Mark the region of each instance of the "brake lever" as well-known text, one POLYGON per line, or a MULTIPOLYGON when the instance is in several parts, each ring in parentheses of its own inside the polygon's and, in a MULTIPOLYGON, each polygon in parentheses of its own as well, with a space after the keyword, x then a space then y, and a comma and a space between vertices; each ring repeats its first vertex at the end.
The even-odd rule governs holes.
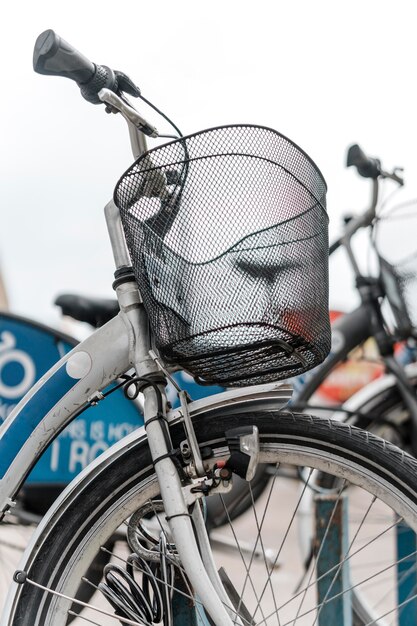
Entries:
POLYGON ((144 134, 153 138, 157 138, 159 134, 156 128, 145 120, 128 101, 122 98, 108 88, 102 88, 98 94, 99 99, 110 107, 110 109, 121 113, 122 116, 144 134))
POLYGON ((400 186, 404 186, 404 178, 397 173, 399 172, 403 172, 405 168, 399 167, 395 167, 392 173, 383 172, 382 170, 381 174, 382 178, 393 180, 395 182, 400 186))

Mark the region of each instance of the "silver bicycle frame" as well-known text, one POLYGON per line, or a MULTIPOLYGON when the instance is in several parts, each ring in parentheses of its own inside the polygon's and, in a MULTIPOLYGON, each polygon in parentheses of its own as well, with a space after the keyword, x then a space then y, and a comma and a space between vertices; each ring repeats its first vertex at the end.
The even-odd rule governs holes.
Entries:
MULTIPOLYGON (((46 448, 65 426, 106 387, 133 366, 140 378, 157 374, 161 380, 161 371, 149 353, 151 341, 147 316, 135 281, 129 280, 116 287, 120 310, 119 315, 76 347, 43 376, 9 416, 0 428, 0 520, 14 504, 15 498, 28 473, 46 448)), ((159 420, 152 420, 158 411, 158 397, 155 389, 150 386, 143 389, 145 426, 166 513, 177 549, 194 591, 218 626, 230 626, 239 623, 213 564, 203 523, 198 524, 199 543, 205 547, 202 551, 206 558, 203 562, 195 536, 184 490, 174 463, 170 457, 165 436, 159 420)), ((131 265, 118 210, 112 201, 104 208, 116 269, 131 265)), ((129 121, 129 131, 135 157, 146 149, 146 142, 129 121)), ((229 410, 241 392, 213 400, 217 409, 229 410)), ((252 409, 258 398, 270 399, 271 386, 260 386, 267 389, 251 390, 252 409)), ((8 624, 8 607, 12 606, 20 590, 13 586, 1 624, 8 624)), ((289 399, 289 389, 278 385, 277 391, 281 405, 289 399)), ((162 405, 165 411, 166 398, 161 384, 162 405)), ((49 515, 42 524, 43 529, 48 528, 49 515)), ((74 486, 69 486, 65 493, 73 492, 74 486)), ((116 449, 121 450, 126 442, 121 442, 116 449)), ((137 436, 143 437, 143 429, 137 436)))

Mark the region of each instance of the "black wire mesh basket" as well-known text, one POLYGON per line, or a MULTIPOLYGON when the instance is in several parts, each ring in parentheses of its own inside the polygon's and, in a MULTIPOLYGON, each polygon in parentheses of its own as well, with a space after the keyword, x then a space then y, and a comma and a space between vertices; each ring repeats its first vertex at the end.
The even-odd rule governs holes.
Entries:
POLYGON ((392 207, 378 218, 375 229, 376 233, 375 240, 380 267, 381 278, 386 296, 392 312, 396 335, 401 339, 406 339, 410 337, 417 337, 417 246, 416 242, 417 224, 417 201, 413 200, 392 207))
POLYGON ((330 330, 328 312, 328 219, 325 206, 326 184, 319 170, 307 155, 291 141, 272 129, 247 124, 209 129, 158 147, 139 158, 117 183, 114 198, 119 209, 134 270, 160 353, 166 363, 178 365, 188 371, 201 383, 240 386, 288 378, 312 368, 324 359, 330 349, 330 330))

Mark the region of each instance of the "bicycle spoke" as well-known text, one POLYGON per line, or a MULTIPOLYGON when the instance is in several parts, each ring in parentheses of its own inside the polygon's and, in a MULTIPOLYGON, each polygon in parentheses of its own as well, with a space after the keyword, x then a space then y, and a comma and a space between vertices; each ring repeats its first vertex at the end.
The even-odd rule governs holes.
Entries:
MULTIPOLYGON (((247 564, 242 551, 240 545, 234 526, 231 519, 226 505, 221 494, 220 496, 227 518, 228 524, 235 540, 236 547, 238 551, 246 572, 246 576, 245 580, 248 580, 252 588, 255 597, 258 598, 255 586, 252 579, 250 575, 249 568, 247 564)), ((243 594, 241 592, 241 597, 243 594)))
POLYGON ((119 620, 122 624, 126 624, 130 626, 144 626, 141 623, 109 613, 109 612, 84 602, 68 596, 64 594, 44 586, 34 581, 29 578, 26 578, 25 583, 33 586, 45 591, 50 594, 70 601, 75 604, 93 610, 110 618, 115 620, 119 620))
MULTIPOLYGON (((409 568, 398 578, 398 577, 388 590, 386 586, 384 589, 384 594, 380 597, 379 601, 376 601, 373 606, 373 609, 375 609, 384 602, 385 597, 390 594, 396 593, 399 587, 405 583, 409 577, 415 575, 417 568, 417 561, 416 564, 409 568)), ((404 558, 408 559, 414 555, 410 554, 404 558)), ((416 591, 416 586, 415 584, 412 591, 416 591)), ((392 579, 390 579, 389 583, 392 583, 392 579)))
MULTIPOLYGON (((275 472, 272 479, 260 524, 259 524, 252 490, 249 482, 249 484, 252 506, 252 511, 255 518, 257 529, 257 536, 250 559, 242 589, 240 594, 243 602, 243 597, 249 576, 249 572, 256 553, 256 549, 259 541, 260 541, 265 566, 268 578, 270 578, 270 574, 266 555, 261 535, 261 530, 263 526, 274 488, 279 468, 279 463, 275 468, 275 472)), ((272 592, 273 600, 277 614, 278 626, 280 626, 279 616, 274 592, 271 581, 269 580, 270 587, 272 592)), ((259 606, 262 598, 257 598, 257 606, 253 616, 254 618, 259 606)), ((271 572, 276 564, 277 557, 271 567, 271 572)))
MULTIPOLYGON (((317 585, 318 582, 337 569, 340 565, 339 562, 319 577, 313 580, 310 576, 307 586, 297 591, 298 592, 288 600, 279 606, 278 609, 280 611, 287 606, 301 595, 306 593, 308 590, 317 585)), ((342 564, 352 559, 370 545, 375 542, 397 526, 403 519, 399 518, 388 527, 382 531, 371 540, 366 545, 362 546, 353 552, 341 562, 342 564)), ((389 570, 393 565, 391 564, 381 569, 379 573, 389 570)), ((409 555, 403 559, 408 558, 413 555, 409 555)), ((369 579, 365 579, 366 583, 369 579)), ((359 585, 363 583, 358 583, 359 585)))
MULTIPOLYGON (((376 500, 376 496, 374 496, 369 505, 361 521, 349 546, 347 551, 342 560, 339 564, 330 584, 327 590, 323 600, 323 606, 329 596, 332 589, 340 573, 345 562, 346 562, 354 543, 368 516, 370 511, 374 504, 376 500)), ((322 610, 322 606, 318 611, 316 617, 312 626, 315 626, 320 616, 322 610)), ((328 575, 329 571, 325 573, 328 575)))
POLYGON ((92 620, 93 619, 88 618, 81 614, 78 614, 74 612, 71 610, 69 610, 67 614, 75 618, 81 619, 95 626, 101 626, 101 624, 92 620))
MULTIPOLYGON (((319 609, 324 604, 328 604, 339 598, 345 594, 363 585, 380 574, 388 571, 402 562, 417 554, 417 549, 416 551, 392 563, 375 574, 363 579, 325 601, 297 616, 297 619, 305 616, 319 609)), ((256 625, 260 626, 265 623, 273 614, 273 612, 262 621, 256 625)), ((292 619, 280 626, 288 626, 294 623, 294 619, 292 619)), ((381 619, 385 616, 382 615, 376 619, 381 619)), ((324 575, 325 576, 329 575, 327 571, 324 575)), ((395 611, 400 605, 396 605, 395 611)), ((389 611, 387 614, 391 613, 393 611, 389 611)), ((288 602, 292 602, 293 598, 288 602)), ((283 607, 279 607, 280 610, 283 607)))
POLYGON ((88 618, 80 613, 75 613, 74 611, 70 610, 68 611, 68 615, 70 615, 76 618, 81 619, 95 626, 101 626, 103 625, 98 622, 91 620, 93 619, 88 618))
POLYGON ((417 599, 417 593, 411 597, 401 603, 397 605, 392 609, 383 614, 380 615, 376 618, 364 625, 365 626, 373 626, 375 625, 375 621, 376 619, 380 620, 383 619, 394 612, 398 611, 402 608, 407 605, 411 602, 417 599))
MULTIPOLYGON (((269 577, 273 570, 280 556, 285 543, 289 534, 291 528, 295 519, 303 498, 309 485, 309 482, 313 472, 313 471, 310 467, 309 475, 308 473, 307 479, 303 480, 304 485, 301 493, 297 502, 289 523, 287 527, 280 545, 273 565, 270 570, 269 577)), ((260 602, 264 596, 268 583, 267 581, 264 586, 261 593, 260 599, 256 608, 254 615, 256 615, 260 602)), ((276 609, 278 614, 278 609, 276 609)))
MULTIPOLYGON (((346 485, 346 479, 342 485, 339 491, 338 496, 329 519, 327 523, 327 526, 324 532, 323 537, 322 543, 317 554, 314 560, 316 564, 320 557, 323 546, 327 536, 334 516, 336 512, 336 508, 340 500, 341 495, 345 485, 346 485)), ((295 625, 299 616, 299 614, 304 603, 306 597, 306 593, 304 593, 301 598, 301 600, 295 617, 294 624, 295 625)), ((311 571, 310 576, 308 582, 308 587, 314 575, 315 567, 313 567, 311 571)), ((312 470, 308 479, 309 480, 312 472, 312 470)))
MULTIPOLYGON (((272 486, 269 494, 268 499, 265 505, 263 514, 260 525, 257 516, 255 502, 252 489, 249 483, 249 485, 252 505, 252 509, 255 517, 258 535, 257 536, 256 543, 259 541, 264 559, 264 563, 267 575, 268 581, 270 587, 277 618, 278 626, 280 626, 280 621, 275 594, 271 579, 271 575, 273 568, 269 572, 269 568, 261 532, 269 505, 270 499, 272 492, 273 486, 272 486)), ((261 599, 260 599, 256 608, 254 615, 255 616, 260 603, 261 599)), ((242 595, 243 597, 243 590, 242 595)))

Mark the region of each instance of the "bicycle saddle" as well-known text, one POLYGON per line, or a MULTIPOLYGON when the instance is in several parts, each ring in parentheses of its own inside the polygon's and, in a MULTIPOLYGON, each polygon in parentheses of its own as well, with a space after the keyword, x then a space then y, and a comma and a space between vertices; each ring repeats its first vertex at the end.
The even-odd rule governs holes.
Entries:
POLYGON ((62 294, 56 298, 54 303, 61 308, 63 314, 71 317, 79 321, 86 322, 97 328, 103 325, 119 313, 119 306, 117 300, 107 299, 99 299, 86 297, 74 294, 62 294))

